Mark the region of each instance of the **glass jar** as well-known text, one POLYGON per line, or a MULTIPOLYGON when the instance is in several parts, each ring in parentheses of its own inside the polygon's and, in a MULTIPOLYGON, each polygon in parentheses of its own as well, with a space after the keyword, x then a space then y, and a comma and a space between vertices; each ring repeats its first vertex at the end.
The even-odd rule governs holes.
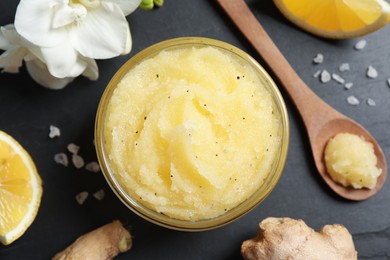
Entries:
MULTIPOLYGON (((198 231, 216 228, 232 222, 244 215, 261 203, 275 187, 282 173, 286 160, 289 141, 289 125, 287 113, 284 101, 275 83, 264 69, 249 55, 243 51, 227 43, 213 39, 196 37, 188 37, 167 40, 148 47, 128 60, 111 79, 100 101, 97 113, 95 128, 95 140, 98 159, 103 173, 111 188, 122 202, 136 214, 149 221, 168 228, 186 231, 198 231), (161 177, 169 184, 161 184, 161 179, 150 187, 170 184, 172 189, 164 192, 166 196, 159 196, 157 191, 143 190, 142 185, 147 182, 154 182, 145 170, 140 170, 140 176, 127 179, 125 174, 129 174, 127 165, 132 163, 133 158, 127 158, 125 162, 116 163, 117 158, 126 158, 116 149, 122 149, 126 155, 129 149, 142 149, 132 147, 138 145, 134 136, 142 134, 137 130, 133 129, 131 124, 140 124, 139 119, 131 119, 135 114, 128 114, 128 120, 134 122, 116 126, 112 119, 110 103, 114 95, 118 95, 117 88, 129 72, 137 73, 137 66, 147 60, 152 60, 159 54, 177 50, 184 50, 189 49, 197 51, 205 47, 211 47, 226 56, 226 62, 238 62, 241 70, 250 69, 258 79, 259 87, 264 88, 269 95, 272 105, 272 116, 277 119, 276 129, 277 143, 273 150, 273 155, 263 177, 252 176, 254 182, 259 178, 263 178, 261 184, 257 187, 240 202, 211 217, 191 217, 191 214, 197 215, 196 209, 192 210, 188 218, 178 217, 163 210, 157 210, 157 206, 152 205, 154 200, 163 204, 167 202, 170 193, 177 193, 169 178, 174 178, 173 173, 163 173, 171 176, 161 177), (124 129, 128 127, 132 129, 127 132, 121 132, 132 141, 126 144, 114 143, 111 139, 115 138, 111 131, 114 127, 124 129), (155 194, 156 199, 151 198, 143 201, 142 194, 155 194), (113 156, 113 153, 119 153, 119 156, 113 156), (107 124, 114 124, 114 126, 107 127, 107 124)), ((189 189, 185 197, 190 201, 192 196, 201 194, 189 189)), ((126 93, 127 103, 140 98, 136 96, 132 97, 130 93, 126 93)), ((222 161, 216 153, 215 162, 229 164, 228 160, 222 161)), ((235 75, 233 80, 243 80, 246 75, 235 75)), ((210 202, 210 208, 220 203, 219 199, 210 202)), ((153 107, 152 100, 144 103, 144 107, 153 107)), ((155 73, 148 76, 153 75, 154 79, 165 76, 155 73)), ((187 182, 186 177, 188 172, 181 177, 181 182, 187 182)), ((195 178, 198 182, 204 182, 203 176, 195 178)), ((175 95, 170 96, 167 94, 165 98, 174 100, 175 95)), ((213 104, 223 110, 224 104, 213 104)), ((207 107, 199 103, 196 109, 201 110, 201 106, 207 107)), ((204 149, 205 153, 211 148, 206 146, 204 149)), ((193 88, 197 84, 187 83, 193 88)), ((245 193, 245 186, 240 194, 245 193)), ((223 66, 218 70, 224 72, 223 66)), ((155 87, 153 91, 157 91, 159 86, 155 87)), ((212 56, 205 59, 213 60, 212 56)), ((157 102, 163 102, 160 97, 157 102)), ((174 210, 180 211, 180 206, 174 210)), ((184 206, 183 211, 189 211, 184 206)), ((138 106, 137 111, 143 108, 138 106)), ((194 94, 194 99, 199 98, 194 94)), ((187 134, 191 136, 191 130, 187 134)), ((214 176, 218 179, 222 176, 214 176)), ((218 180, 214 184, 218 186, 218 180)), ((191 155, 192 160, 196 157, 191 155)), ((190 105, 196 106, 194 102, 190 105)), ((231 175, 229 180, 233 181, 231 175)), ((200 183, 199 188, 203 188, 200 183)), ((238 185, 233 187, 243 187, 238 185)), ((146 120, 146 114, 143 120, 146 120)), ((180 113, 184 111, 176 111, 180 113)))

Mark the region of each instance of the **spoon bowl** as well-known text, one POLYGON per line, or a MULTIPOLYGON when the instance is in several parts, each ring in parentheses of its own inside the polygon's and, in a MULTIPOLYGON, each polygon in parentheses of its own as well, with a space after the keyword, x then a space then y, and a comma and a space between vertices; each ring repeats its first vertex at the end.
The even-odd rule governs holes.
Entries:
POLYGON ((377 193, 382 188, 387 176, 387 166, 386 159, 382 150, 377 142, 365 128, 351 119, 337 111, 326 103, 313 92, 303 81, 297 74, 271 39, 243 0, 217 0, 217 1, 267 64, 284 87, 300 114, 305 125, 308 135, 316 167, 320 175, 328 186, 335 192, 342 197, 351 200, 365 200, 377 193), (362 137, 367 141, 372 143, 374 147, 374 151, 377 158, 377 167, 382 168, 382 173, 378 178, 376 186, 372 189, 355 189, 351 187, 345 187, 333 181, 327 172, 324 159, 324 151, 328 140, 339 133, 348 133, 357 135, 362 137))

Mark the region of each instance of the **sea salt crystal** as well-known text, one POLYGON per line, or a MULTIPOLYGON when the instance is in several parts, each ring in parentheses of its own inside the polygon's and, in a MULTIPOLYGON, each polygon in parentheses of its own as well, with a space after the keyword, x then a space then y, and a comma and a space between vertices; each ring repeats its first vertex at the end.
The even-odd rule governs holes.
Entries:
POLYGON ((355 47, 354 45, 355 50, 360 50, 364 49, 367 43, 367 41, 363 39, 359 41, 355 44, 355 47))
POLYGON ((321 64, 323 62, 324 58, 323 54, 319 53, 314 57, 313 62, 313 63, 317 64, 321 64))
POLYGON ((60 130, 59 128, 53 125, 50 125, 49 128, 49 137, 52 138, 57 137, 61 135, 60 130))
POLYGON ((367 77, 372 79, 377 78, 378 74, 377 70, 372 66, 370 65, 367 69, 367 74, 366 72, 367 77))
POLYGON ((87 164, 86 163, 85 169, 91 172, 98 173, 100 171, 100 167, 98 163, 96 162, 91 162, 87 164))
POLYGON ((340 84, 344 84, 345 82, 345 80, 340 76, 338 74, 332 73, 332 79, 339 83, 340 84))
POLYGON ((82 168, 83 167, 85 163, 84 164, 84 160, 80 155, 74 154, 72 156, 72 162, 74 166, 78 169, 82 168))
POLYGON ((347 102, 351 105, 359 105, 360 103, 360 101, 354 96, 350 96, 347 98, 347 102))
POLYGON ((390 87, 390 78, 388 78, 387 81, 388 86, 390 87))
POLYGON ((327 70, 323 70, 321 74, 321 75, 320 79, 322 83, 326 83, 330 81, 331 80, 331 76, 329 72, 327 70))
POLYGON ((74 154, 78 154, 80 147, 77 145, 73 143, 69 143, 71 144, 68 144, 67 148, 70 153, 74 154))
POLYGON ((339 71, 342 72, 349 71, 350 70, 350 66, 349 63, 344 63, 339 66, 339 71))
POLYGON ((93 196, 95 199, 100 201, 104 199, 105 195, 105 193, 103 189, 98 190, 97 192, 93 193, 93 196))
POLYGON ((321 70, 317 70, 319 71, 316 71, 313 75, 314 78, 318 78, 320 75, 322 71, 321 70))
POLYGON ((64 153, 58 153, 54 155, 54 161, 59 164, 64 165, 66 167, 68 166, 69 162, 67 155, 64 153))
POLYGON ((77 202, 79 205, 83 205, 87 199, 89 195, 90 194, 86 191, 82 191, 84 192, 81 192, 75 196, 75 198, 77 202))
POLYGON ((367 100, 367 104, 370 106, 376 106, 376 103, 373 99, 369 98, 367 100))
POLYGON ((348 82, 344 84, 344 88, 348 90, 352 88, 353 87, 353 83, 352 82, 348 82))

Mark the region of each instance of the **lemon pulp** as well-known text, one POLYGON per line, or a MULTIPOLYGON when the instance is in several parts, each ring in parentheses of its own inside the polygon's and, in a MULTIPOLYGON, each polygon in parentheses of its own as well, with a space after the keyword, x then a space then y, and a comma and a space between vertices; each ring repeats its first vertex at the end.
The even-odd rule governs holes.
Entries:
POLYGON ((0 131, 0 242, 6 245, 12 243, 24 233, 34 220, 38 210, 42 193, 41 180, 38 174, 35 166, 31 158, 27 152, 19 143, 6 133, 0 131))

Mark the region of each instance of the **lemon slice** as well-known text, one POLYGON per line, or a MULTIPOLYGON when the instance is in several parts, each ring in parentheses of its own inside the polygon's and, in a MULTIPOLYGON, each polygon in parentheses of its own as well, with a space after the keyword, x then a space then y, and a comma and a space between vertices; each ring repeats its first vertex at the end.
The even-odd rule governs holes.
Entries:
POLYGON ((346 38, 350 38, 362 36, 379 29, 386 25, 390 20, 390 4, 384 0, 299 0, 274 0, 277 7, 285 16, 288 19, 299 27, 315 35, 327 38, 339 39, 346 38))
POLYGON ((10 244, 21 236, 31 224, 35 218, 40 204, 42 193, 41 181, 33 161, 27 152, 19 143, 6 133, 0 131, 0 242, 5 245, 10 244))

